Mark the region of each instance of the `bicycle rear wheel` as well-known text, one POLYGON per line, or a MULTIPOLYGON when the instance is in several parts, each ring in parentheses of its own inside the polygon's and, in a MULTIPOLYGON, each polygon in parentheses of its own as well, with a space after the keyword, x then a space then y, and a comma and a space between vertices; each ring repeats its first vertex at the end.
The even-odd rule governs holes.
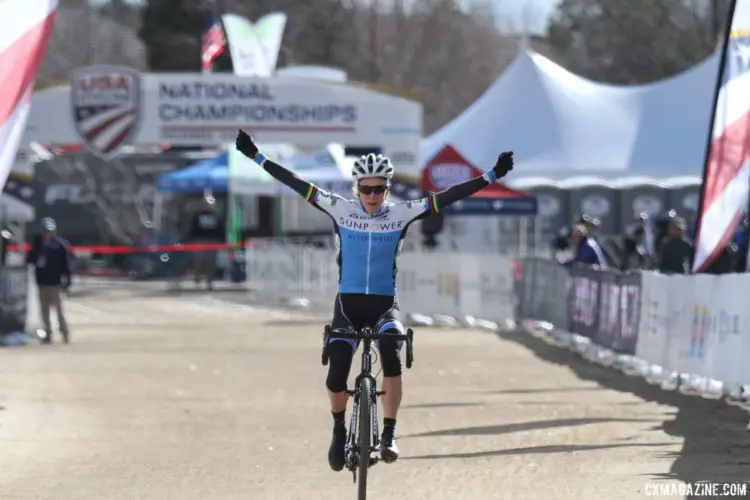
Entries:
POLYGON ((370 463, 371 429, 371 384, 370 380, 366 378, 362 378, 360 382, 358 409, 358 428, 359 434, 358 438, 359 454, 358 500, 366 500, 368 471, 370 463))

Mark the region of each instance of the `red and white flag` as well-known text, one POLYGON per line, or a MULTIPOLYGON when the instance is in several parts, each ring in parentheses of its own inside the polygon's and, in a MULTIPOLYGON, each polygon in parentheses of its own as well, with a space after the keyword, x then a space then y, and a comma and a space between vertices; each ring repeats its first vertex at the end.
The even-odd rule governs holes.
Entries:
POLYGON ((34 84, 52 31, 56 11, 58 4, 58 0, 2 0, 0 4, 0 188, 4 187, 14 162, 25 128, 30 109, 34 84))
POLYGON ((714 103, 714 114, 709 136, 695 241, 695 252, 693 266, 693 273, 703 273, 726 247, 733 234, 737 224, 747 207, 750 194, 750 53, 747 49, 750 43, 750 0, 733 0, 728 15, 727 32, 722 51, 722 61, 718 75, 718 83, 714 103))
POLYGON ((213 62, 226 48, 226 41, 221 24, 211 15, 209 19, 209 26, 203 35, 202 48, 202 68, 203 72, 210 72, 212 68, 213 62))

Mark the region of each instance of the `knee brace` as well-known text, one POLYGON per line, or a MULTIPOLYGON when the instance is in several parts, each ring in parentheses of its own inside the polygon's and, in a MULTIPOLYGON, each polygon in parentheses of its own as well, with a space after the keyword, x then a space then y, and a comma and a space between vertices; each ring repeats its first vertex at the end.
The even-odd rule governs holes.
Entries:
POLYGON ((403 341, 398 341, 390 339, 385 339, 377 341, 381 357, 381 363, 383 375, 385 377, 397 377, 401 375, 402 371, 400 355, 400 351, 402 347, 403 341))
POLYGON ((347 382, 352 361, 354 349, 348 341, 334 340, 328 344, 329 365, 328 374, 326 380, 326 386, 328 390, 334 393, 344 392, 347 388, 347 382))

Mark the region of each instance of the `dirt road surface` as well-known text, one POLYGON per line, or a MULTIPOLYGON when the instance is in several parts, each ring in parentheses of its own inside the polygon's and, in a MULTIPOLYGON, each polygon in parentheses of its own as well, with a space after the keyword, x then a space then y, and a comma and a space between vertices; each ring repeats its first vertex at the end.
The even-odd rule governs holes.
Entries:
MULTIPOLYGON (((301 321, 198 293, 175 296, 137 294, 111 290, 71 300, 67 305, 75 339, 71 345, 31 346, 0 351, 0 500, 246 500, 337 499, 357 498, 350 473, 329 471, 326 460, 331 424, 324 385, 325 369, 320 363, 320 322, 310 317, 301 321)), ((630 500, 649 497, 656 486, 701 480, 736 481, 749 477, 747 413, 709 401, 666 394, 641 382, 588 363, 521 333, 498 334, 467 330, 425 329, 416 331, 414 368, 405 375, 406 394, 398 425, 402 460, 392 465, 378 464, 370 470, 370 499, 630 500)))

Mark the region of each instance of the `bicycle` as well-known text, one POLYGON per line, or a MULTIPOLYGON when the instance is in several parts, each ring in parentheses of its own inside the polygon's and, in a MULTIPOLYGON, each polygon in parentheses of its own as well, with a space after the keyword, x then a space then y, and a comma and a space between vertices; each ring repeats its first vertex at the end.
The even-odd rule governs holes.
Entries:
POLYGON ((375 454, 380 444, 377 411, 377 397, 386 393, 377 390, 377 380, 372 374, 372 361, 371 348, 372 342, 386 337, 394 340, 406 341, 406 368, 410 369, 413 363, 413 330, 409 328, 406 334, 372 333, 372 329, 368 326, 363 327, 360 331, 332 332, 330 325, 325 325, 322 359, 322 364, 327 366, 329 339, 349 339, 363 341, 361 372, 355 379, 354 390, 347 390, 347 394, 353 398, 353 408, 345 448, 345 465, 353 474, 353 482, 357 483, 357 470, 360 469, 358 488, 358 500, 366 500, 367 478, 368 469, 379 461, 375 454), (367 467, 360 467, 366 463, 367 467))

